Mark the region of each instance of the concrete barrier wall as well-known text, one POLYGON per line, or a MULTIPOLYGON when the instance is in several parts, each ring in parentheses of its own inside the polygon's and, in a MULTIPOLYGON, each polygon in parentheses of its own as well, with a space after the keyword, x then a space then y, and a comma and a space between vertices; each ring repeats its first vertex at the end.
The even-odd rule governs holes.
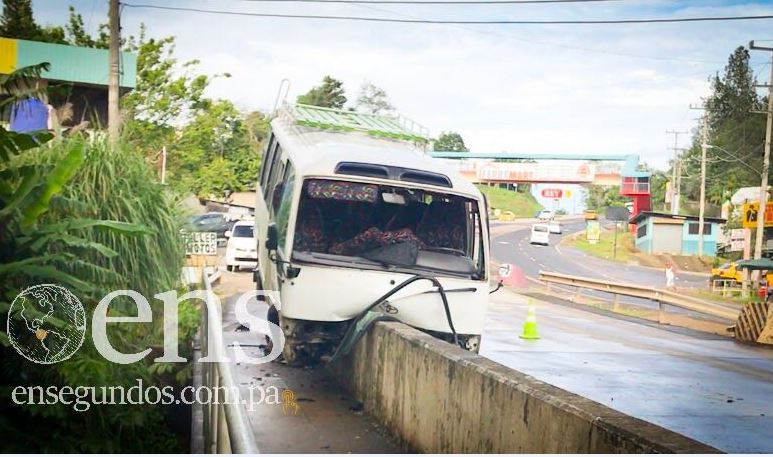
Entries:
POLYGON ((404 324, 383 322, 375 325, 357 344, 354 351, 332 369, 339 381, 363 403, 366 411, 378 419, 405 443, 409 449, 422 452, 449 453, 717 453, 716 449, 644 421, 629 416, 433 338, 404 324))

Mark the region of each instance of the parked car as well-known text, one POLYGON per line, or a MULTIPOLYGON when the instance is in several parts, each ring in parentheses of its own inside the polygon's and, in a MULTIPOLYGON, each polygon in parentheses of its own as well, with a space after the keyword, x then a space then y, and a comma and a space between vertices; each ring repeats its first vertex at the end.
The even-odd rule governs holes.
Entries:
POLYGON ((544 221, 548 221, 554 219, 556 213, 552 210, 546 209, 541 211, 540 212, 537 217, 539 220, 544 221))
POLYGON ((225 239, 225 232, 232 229, 234 221, 229 220, 223 213, 211 212, 202 215, 192 216, 188 221, 186 229, 193 232, 216 232, 219 239, 225 239))
POLYGON ((257 268, 257 243, 254 234, 254 221, 239 221, 234 224, 232 229, 226 232, 227 241, 225 258, 227 270, 232 271, 237 270, 241 267, 253 268, 257 268))
POLYGON ((499 214, 498 219, 500 221, 511 221, 515 220, 515 215, 512 211, 506 210, 504 211, 503 211, 499 214))
POLYGON ((530 242, 532 244, 540 244, 545 246, 549 245, 549 235, 550 233, 548 224, 534 224, 531 229, 530 242))
POLYGON ((562 227, 560 222, 554 220, 549 222, 548 227, 549 225, 549 232, 552 234, 562 234, 562 227))
POLYGON ((598 215, 596 211, 597 210, 590 209, 586 209, 583 214, 585 220, 596 220, 598 219, 598 215))

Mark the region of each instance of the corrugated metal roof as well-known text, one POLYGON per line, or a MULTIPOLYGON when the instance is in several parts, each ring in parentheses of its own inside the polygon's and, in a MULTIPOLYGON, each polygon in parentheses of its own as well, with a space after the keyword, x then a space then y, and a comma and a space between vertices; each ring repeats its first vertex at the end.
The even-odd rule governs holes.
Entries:
MULTIPOLYGON (((47 62, 51 64, 50 70, 41 74, 44 79, 94 85, 106 86, 108 82, 108 51, 104 49, 98 49, 14 39, 0 38, 0 50, 4 56, 0 60, 0 73, 26 66, 47 62), (12 56, 14 44, 16 48, 16 55, 12 56)), ((123 51, 120 55, 120 65, 121 73, 119 83, 121 87, 133 89, 136 85, 136 67, 137 59, 135 54, 123 51)))

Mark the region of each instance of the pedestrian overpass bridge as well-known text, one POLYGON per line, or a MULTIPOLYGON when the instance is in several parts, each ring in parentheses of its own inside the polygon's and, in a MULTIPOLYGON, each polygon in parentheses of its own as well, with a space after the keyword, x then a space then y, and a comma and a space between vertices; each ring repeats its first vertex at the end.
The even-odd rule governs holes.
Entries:
POLYGON ((473 152, 433 151, 428 153, 433 157, 446 160, 458 168, 459 172, 473 183, 538 183, 614 185, 620 185, 620 194, 633 200, 633 215, 650 209, 650 172, 639 170, 639 155, 602 155, 551 153, 473 152))

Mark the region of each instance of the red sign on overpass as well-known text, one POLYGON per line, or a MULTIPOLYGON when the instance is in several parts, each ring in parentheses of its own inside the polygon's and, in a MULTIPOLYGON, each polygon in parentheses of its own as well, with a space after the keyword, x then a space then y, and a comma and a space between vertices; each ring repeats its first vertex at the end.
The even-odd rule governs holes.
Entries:
POLYGON ((548 198, 552 198, 556 199, 562 197, 563 193, 561 189, 543 189, 541 192, 542 197, 548 198))

